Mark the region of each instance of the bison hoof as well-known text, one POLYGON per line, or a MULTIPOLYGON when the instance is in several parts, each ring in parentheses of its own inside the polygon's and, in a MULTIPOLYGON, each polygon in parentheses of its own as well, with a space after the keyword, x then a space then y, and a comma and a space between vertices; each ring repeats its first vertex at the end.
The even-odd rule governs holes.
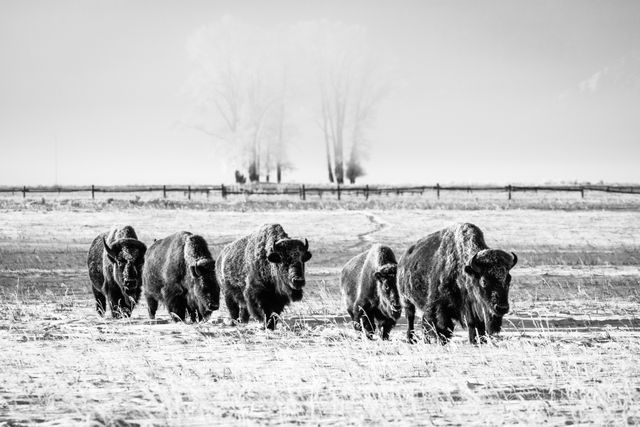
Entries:
POLYGON ((411 331, 407 333, 407 342, 410 344, 415 344, 419 342, 417 335, 412 331, 411 331))

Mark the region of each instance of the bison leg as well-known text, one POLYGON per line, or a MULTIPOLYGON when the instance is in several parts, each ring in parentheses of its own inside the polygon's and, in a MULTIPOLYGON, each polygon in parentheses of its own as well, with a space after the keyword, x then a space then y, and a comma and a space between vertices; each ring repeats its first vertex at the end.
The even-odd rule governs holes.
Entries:
POLYGON ((415 305, 410 302, 409 300, 405 299, 404 304, 405 313, 407 318, 408 325, 407 334, 407 339, 409 343, 416 343, 416 338, 414 330, 415 312, 415 305))
POLYGON ((226 306, 228 310, 231 320, 236 321, 237 321, 239 317, 240 309, 238 304, 231 294, 231 292, 227 291, 224 296, 225 298, 226 306))
POLYGON ((252 317, 259 321, 263 323, 265 322, 265 313, 259 301, 259 297, 249 290, 250 288, 246 287, 244 292, 244 296, 246 303, 246 308, 252 317))
POLYGON ((96 301, 96 309, 98 313, 101 317, 103 317, 105 313, 107 304, 105 295, 94 287, 92 286, 93 293, 96 301))
POLYGON ((284 307, 280 305, 277 301, 271 300, 267 298, 262 298, 263 301, 262 306, 263 311, 265 314, 265 327, 270 330, 274 330, 278 322, 281 313, 284 307))
POLYGON ((372 339, 376 329, 375 320, 373 316, 373 312, 365 310, 364 308, 360 307, 357 312, 355 321, 362 328, 356 330, 364 330, 365 334, 368 339, 372 339))
POLYGON ((275 330, 279 317, 278 313, 272 312, 267 312, 269 313, 265 313, 265 325, 266 329, 271 330, 275 330))
POLYGON ((186 310, 186 312, 190 319, 192 323, 195 323, 200 320, 200 316, 198 311, 197 308, 187 305, 186 310))
POLYGON ((246 306, 242 306, 241 308, 240 306, 240 312, 238 320, 242 323, 248 323, 250 318, 250 314, 248 309, 246 306))
POLYGON ((476 322, 478 323, 469 324, 468 326, 469 342, 472 344, 476 344, 486 342, 486 333, 485 326, 484 322, 476 322))
POLYGON ((452 336, 454 327, 453 320, 443 312, 441 307, 434 307, 426 311, 422 319, 422 323, 425 339, 429 342, 434 339, 441 344, 446 344, 452 336))
POLYGON ((389 319, 387 319, 382 322, 381 321, 382 339, 384 340, 388 340, 391 329, 395 326, 396 323, 395 320, 389 319))
POLYGON ((356 317, 353 306, 352 307, 347 308, 347 310, 352 320, 352 322, 353 326, 356 331, 361 331, 362 329, 361 325, 359 320, 356 319, 356 317))
POLYGON ((184 322, 186 315, 187 306, 186 299, 181 295, 179 295, 166 302, 167 308, 169 312, 172 316, 175 321, 178 321, 178 319, 184 322))
POLYGON ((496 334, 500 332, 501 331, 502 321, 502 317, 498 317, 492 316, 489 320, 488 328, 487 333, 490 335, 496 334))
POLYGON ((146 298, 148 309, 149 318, 153 320, 155 317, 157 311, 158 305, 158 300, 157 300, 153 297, 147 294, 146 298))
POLYGON ((109 303, 111 313, 113 318, 130 317, 131 313, 131 309, 127 303, 128 296, 122 294, 117 286, 114 290, 112 287, 108 293, 109 303))

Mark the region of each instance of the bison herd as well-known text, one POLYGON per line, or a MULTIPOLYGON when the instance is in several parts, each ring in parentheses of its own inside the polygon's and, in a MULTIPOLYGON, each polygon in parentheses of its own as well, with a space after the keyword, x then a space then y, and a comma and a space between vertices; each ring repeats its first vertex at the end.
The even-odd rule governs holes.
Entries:
MULTIPOLYGON (((150 318, 154 319, 159 303, 163 304, 175 320, 204 321, 219 307, 222 292, 232 323, 247 323, 251 317, 263 323, 267 329, 274 329, 283 310, 289 303, 302 300, 305 283, 305 265, 312 257, 307 239, 291 239, 279 224, 267 224, 225 246, 214 261, 204 237, 181 231, 156 241, 148 248, 138 239, 133 227, 116 228, 95 238, 88 252, 88 269, 98 313, 103 317, 108 307, 115 318, 130 316, 144 291, 150 318)), ((516 254, 487 247, 481 230, 473 224, 465 223, 455 225, 430 234, 409 247, 399 260, 388 246, 377 244, 346 262, 341 272, 341 288, 347 311, 353 322, 353 327, 371 339, 377 329, 386 340, 404 309, 408 324, 407 335, 408 342, 415 342, 414 324, 416 307, 421 313, 424 340, 445 343, 452 337, 454 321, 467 328, 470 342, 477 343, 500 331, 503 317, 509 310, 508 296, 511 278, 509 271, 518 263, 516 254)))

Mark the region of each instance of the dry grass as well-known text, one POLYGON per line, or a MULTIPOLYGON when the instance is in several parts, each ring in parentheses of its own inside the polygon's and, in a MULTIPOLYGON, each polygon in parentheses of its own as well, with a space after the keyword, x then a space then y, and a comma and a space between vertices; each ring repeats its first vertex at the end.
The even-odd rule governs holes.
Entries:
POLYGON ((71 209, 0 210, 0 424, 174 425, 247 424, 358 424, 381 423, 446 425, 536 423, 565 424, 635 424, 640 422, 640 269, 640 213, 632 211, 451 210, 273 211, 253 213, 140 208, 94 210, 88 206, 71 209), (131 223, 145 242, 183 228, 204 234, 216 254, 222 244, 265 221, 280 221, 291 235, 308 236, 314 256, 309 267, 308 293, 303 301, 290 307, 279 330, 270 334, 253 324, 238 328, 223 325, 224 311, 206 325, 173 324, 161 308, 158 322, 148 322, 144 305, 128 320, 99 319, 92 308, 84 264, 85 252, 92 237, 114 223, 131 223), (390 243, 399 254, 416 238, 443 225, 468 219, 485 229, 490 244, 518 251, 521 263, 514 272, 513 312, 509 314, 505 334, 480 348, 466 344, 464 331, 460 330, 448 347, 405 344, 403 323, 395 329, 389 342, 363 340, 345 324, 337 283, 337 272, 344 261, 376 240, 390 243))

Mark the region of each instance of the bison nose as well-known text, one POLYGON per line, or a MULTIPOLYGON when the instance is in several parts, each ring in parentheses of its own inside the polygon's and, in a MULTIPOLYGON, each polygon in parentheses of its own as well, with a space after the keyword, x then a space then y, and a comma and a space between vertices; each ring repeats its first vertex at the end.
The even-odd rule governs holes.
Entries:
POLYGON ((495 306, 495 310, 497 314, 502 315, 506 314, 509 310, 509 308, 510 308, 508 304, 504 305, 496 304, 495 306))
POLYGON ((294 278, 292 281, 293 286, 298 289, 303 287, 304 285, 305 287, 305 279, 303 278, 294 278))
POLYGON ((214 311, 219 309, 219 304, 217 303, 213 303, 209 305, 209 309, 210 311, 214 311))

